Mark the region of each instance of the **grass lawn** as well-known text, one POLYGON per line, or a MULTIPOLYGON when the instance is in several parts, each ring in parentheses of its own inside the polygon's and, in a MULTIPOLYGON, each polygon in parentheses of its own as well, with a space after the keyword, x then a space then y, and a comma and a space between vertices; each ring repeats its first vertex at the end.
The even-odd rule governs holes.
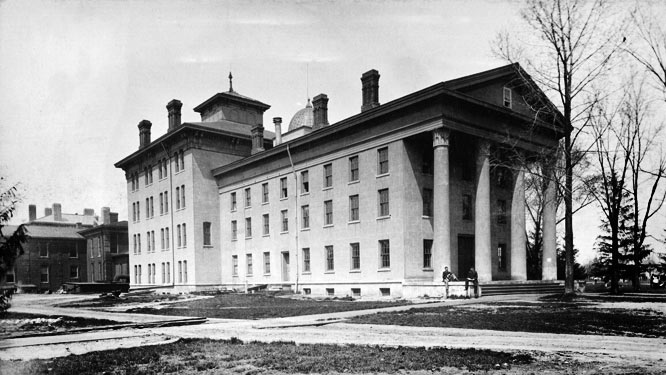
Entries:
POLYGON ((648 364, 640 365, 626 363, 610 365, 602 363, 549 357, 536 357, 528 353, 513 354, 487 350, 463 349, 424 348, 318 345, 296 345, 290 342, 264 343, 245 343, 232 337, 232 340, 218 341, 203 339, 189 339, 166 345, 97 352, 47 360, 35 360, 23 362, 9 361, 0 361, 0 371, 3 375, 26 374, 206 374, 232 373, 252 375, 257 374, 326 373, 353 373, 470 374, 500 373, 505 374, 601 373, 608 374, 660 374, 660 369, 648 364))
MULTIPOLYGON (((353 301, 342 299, 327 299, 323 300, 287 298, 267 293, 257 293, 255 294, 224 294, 216 295, 211 298, 192 300, 182 300, 176 303, 152 307, 128 308, 127 312, 166 315, 203 317, 210 318, 253 319, 284 317, 367 309, 404 305, 409 303, 405 301, 353 301)), ((172 301, 163 296, 154 296, 152 297, 141 297, 144 299, 134 302, 148 302, 146 298, 157 300, 172 301)), ((90 301, 88 305, 98 307, 97 301, 90 301)), ((76 307, 86 306, 78 303, 76 307)), ((122 303, 132 302, 128 299, 122 303)), ((101 303, 109 304, 108 300, 101 303)))
POLYGON ((63 332, 75 328, 79 328, 119 324, 119 322, 110 320, 73 317, 46 316, 42 315, 18 313, 9 311, 0 316, 0 339, 21 336, 29 333, 56 332, 63 332))
MULTIPOLYGON (((545 298, 541 301, 533 302, 495 302, 483 303, 481 299, 477 304, 416 309, 400 312, 388 312, 356 317, 351 320, 352 323, 432 327, 443 327, 550 333, 571 334, 594 334, 649 337, 666 337, 666 317, 663 313, 649 309, 647 305, 642 309, 602 308, 594 307, 596 297, 583 298, 568 302, 560 302, 553 298, 545 298)), ((619 302, 616 297, 612 302, 619 302)))

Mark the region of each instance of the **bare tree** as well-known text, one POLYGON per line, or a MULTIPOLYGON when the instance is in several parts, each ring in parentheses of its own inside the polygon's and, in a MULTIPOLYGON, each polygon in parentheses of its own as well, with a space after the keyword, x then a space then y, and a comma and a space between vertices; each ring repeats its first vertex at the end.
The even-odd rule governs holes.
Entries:
POLYGON ((643 8, 638 7, 631 12, 631 18, 637 40, 625 48, 629 53, 639 64, 643 66, 650 76, 654 79, 655 85, 664 95, 664 100, 666 100, 666 29, 662 28, 660 21, 651 9, 643 8))
POLYGON ((495 50, 497 55, 511 62, 520 60, 537 82, 555 97, 565 125, 565 137, 561 146, 564 159, 564 182, 561 187, 565 209, 565 236, 566 272, 565 293, 574 293, 574 276, 573 211, 575 152, 576 144, 585 133, 589 123, 587 114, 598 98, 592 91, 593 83, 605 75, 612 66, 611 61, 618 52, 624 39, 623 34, 624 26, 623 22, 614 22, 617 18, 607 0, 529 0, 522 10, 521 15, 528 27, 524 34, 526 40, 519 40, 505 33, 498 35, 495 50))
POLYGON ((647 236, 647 225, 649 221, 663 206, 666 196, 666 190, 662 186, 666 171, 666 160, 661 150, 655 148, 658 136, 662 129, 662 125, 650 126, 650 101, 645 98, 643 80, 639 84, 628 86, 630 90, 622 110, 623 115, 628 126, 627 135, 623 144, 623 150, 629 163, 629 183, 628 190, 633 202, 633 211, 634 221, 631 229, 632 249, 634 264, 632 283, 635 291, 640 290, 640 277, 642 261, 644 257, 644 243, 647 236), (628 143, 630 135, 633 143, 628 143))

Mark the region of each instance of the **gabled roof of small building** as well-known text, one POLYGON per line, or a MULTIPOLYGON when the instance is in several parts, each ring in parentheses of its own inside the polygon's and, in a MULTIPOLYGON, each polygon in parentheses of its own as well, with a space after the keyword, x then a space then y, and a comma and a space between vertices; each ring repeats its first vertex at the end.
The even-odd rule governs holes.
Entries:
MULTIPOLYGON (((81 240, 85 239, 78 233, 83 228, 72 226, 65 226, 34 223, 35 222, 25 224, 29 238, 60 239, 70 239, 81 240)), ((3 235, 7 236, 14 232, 19 226, 8 225, 2 227, 3 235)))
POLYGON ((116 232, 123 231, 127 232, 128 228, 128 221, 120 221, 118 222, 98 225, 91 228, 82 229, 84 230, 79 229, 78 233, 85 237, 107 230, 116 232))

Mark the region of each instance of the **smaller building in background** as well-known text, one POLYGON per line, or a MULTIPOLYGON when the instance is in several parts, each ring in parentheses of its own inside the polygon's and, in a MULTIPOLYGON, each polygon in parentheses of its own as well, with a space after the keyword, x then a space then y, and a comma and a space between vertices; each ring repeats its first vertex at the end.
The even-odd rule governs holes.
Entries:
MULTIPOLYGON (((29 221, 25 224, 29 238, 24 245, 24 254, 18 258, 12 270, 4 277, 7 284, 14 284, 22 290, 29 291, 55 291, 65 282, 80 282, 87 281, 85 252, 86 248, 85 240, 78 232, 83 229, 93 227, 97 220, 93 209, 84 209, 83 215, 62 213, 60 204, 56 203, 50 208, 46 208, 43 217, 37 218, 35 205, 29 205, 29 221)), ((4 228, 8 234, 17 228, 11 225, 4 228)))
POLYGON ((87 281, 100 281, 109 282, 114 281, 117 277, 129 275, 128 232, 128 225, 127 221, 118 222, 118 213, 111 213, 109 207, 103 207, 100 220, 101 224, 78 232, 86 241, 86 250, 87 276, 87 281))

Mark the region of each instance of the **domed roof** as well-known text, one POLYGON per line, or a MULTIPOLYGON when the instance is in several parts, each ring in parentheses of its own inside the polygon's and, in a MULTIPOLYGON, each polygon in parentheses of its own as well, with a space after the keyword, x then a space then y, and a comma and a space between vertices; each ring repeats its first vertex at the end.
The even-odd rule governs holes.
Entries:
POLYGON ((314 123, 314 119, 313 108, 310 102, 309 97, 306 107, 302 109, 295 113, 290 122, 288 129, 288 131, 293 131, 291 130, 297 129, 301 127, 306 126, 311 128, 314 123))

